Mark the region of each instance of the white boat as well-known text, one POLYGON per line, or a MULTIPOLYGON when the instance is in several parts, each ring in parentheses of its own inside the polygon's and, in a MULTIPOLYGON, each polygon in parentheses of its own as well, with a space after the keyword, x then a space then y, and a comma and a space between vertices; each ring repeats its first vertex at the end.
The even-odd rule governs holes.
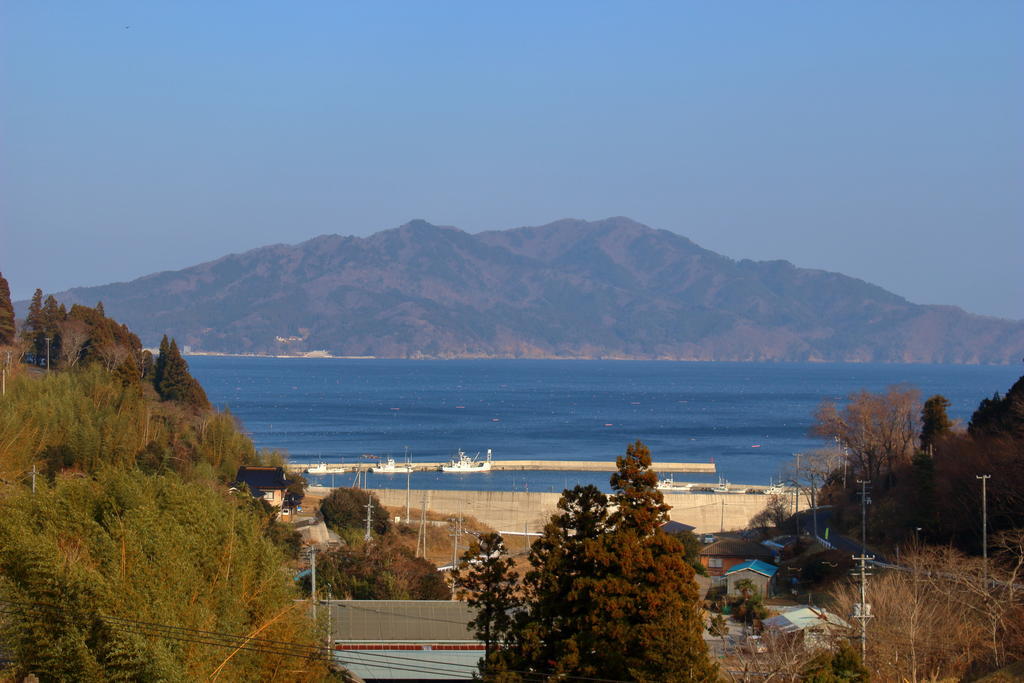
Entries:
POLYGON ((316 464, 308 466, 305 471, 309 474, 324 474, 328 472, 327 465, 324 461, 316 464))
POLYGON ((485 460, 478 460, 479 455, 472 457, 468 456, 460 449, 457 454, 457 458, 451 460, 446 464, 441 466, 441 471, 449 473, 486 472, 491 470, 492 451, 488 448, 485 460))
POLYGON ((670 492, 689 492, 692 487, 692 483, 678 483, 674 482, 674 478, 670 477, 659 481, 656 487, 658 490, 670 492))
POLYGON ((373 473, 386 474, 405 473, 409 473, 413 471, 411 464, 407 463, 397 463, 392 457, 387 457, 384 462, 373 466, 370 470, 373 473))
POLYGON ((718 485, 713 490, 714 493, 722 494, 735 493, 741 493, 742 491, 735 489, 730 489, 728 480, 720 479, 718 485))

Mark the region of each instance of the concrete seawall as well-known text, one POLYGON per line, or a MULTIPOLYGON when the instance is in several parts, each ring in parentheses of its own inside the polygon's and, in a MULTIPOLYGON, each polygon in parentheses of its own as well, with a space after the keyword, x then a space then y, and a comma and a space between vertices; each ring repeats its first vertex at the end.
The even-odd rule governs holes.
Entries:
MULTIPOLYGON (((474 517, 496 530, 521 532, 525 529, 531 532, 538 532, 557 509, 559 493, 531 493, 516 491, 497 491, 413 490, 410 494, 411 519, 417 519, 425 493, 427 510, 454 516, 461 514, 474 517)), ((686 493, 665 495, 665 501, 673 507, 669 514, 672 520, 695 526, 698 533, 710 533, 745 527, 751 518, 765 507, 770 496, 753 494, 686 493)), ((372 492, 388 507, 405 508, 407 491, 399 489, 376 489, 372 492)))

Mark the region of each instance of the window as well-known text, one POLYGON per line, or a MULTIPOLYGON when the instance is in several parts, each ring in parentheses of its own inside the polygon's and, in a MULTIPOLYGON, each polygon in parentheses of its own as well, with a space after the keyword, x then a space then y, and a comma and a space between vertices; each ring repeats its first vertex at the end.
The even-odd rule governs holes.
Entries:
POLYGON ((709 565, 708 563, 709 568, 722 568, 722 558, 715 558, 711 557, 713 558, 709 558, 709 565))

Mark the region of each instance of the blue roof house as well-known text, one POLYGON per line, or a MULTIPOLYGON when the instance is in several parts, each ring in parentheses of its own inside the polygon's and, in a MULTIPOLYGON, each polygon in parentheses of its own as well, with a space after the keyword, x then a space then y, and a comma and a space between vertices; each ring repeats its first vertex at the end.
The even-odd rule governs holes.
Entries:
POLYGON ((727 594, 731 596, 739 596, 743 592, 737 587, 738 583, 744 580, 749 580, 759 594, 765 598, 770 597, 773 593, 775 576, 779 568, 764 561, 754 559, 745 561, 730 568, 725 574, 727 585, 727 594))

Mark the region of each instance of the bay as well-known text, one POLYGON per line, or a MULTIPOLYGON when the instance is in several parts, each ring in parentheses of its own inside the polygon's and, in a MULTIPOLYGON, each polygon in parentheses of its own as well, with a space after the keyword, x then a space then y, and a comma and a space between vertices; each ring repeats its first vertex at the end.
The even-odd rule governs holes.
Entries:
MULTIPOLYGON (((840 401, 856 390, 882 391, 891 384, 905 383, 919 388, 923 398, 939 393, 951 400, 950 416, 965 423, 981 399, 1007 390, 1021 373, 1017 366, 784 363, 695 363, 624 361, 493 360, 417 361, 188 356, 189 366, 216 406, 231 410, 259 448, 286 450, 293 463, 356 462, 363 453, 404 459, 407 446, 414 461, 445 462, 460 448, 471 454, 493 449, 495 459, 613 460, 636 438, 647 443, 656 462, 715 462, 719 475, 675 475, 679 481, 714 482, 720 476, 737 484, 766 484, 780 476, 797 454, 830 444, 808 435, 815 409, 823 399, 840 401)), ((607 491, 609 474, 570 472, 413 473, 410 486, 415 489, 559 491, 571 485, 592 483, 607 491)), ((405 488, 405 475, 370 475, 370 487, 405 488)), ((353 475, 311 477, 311 483, 351 486, 353 475)))

